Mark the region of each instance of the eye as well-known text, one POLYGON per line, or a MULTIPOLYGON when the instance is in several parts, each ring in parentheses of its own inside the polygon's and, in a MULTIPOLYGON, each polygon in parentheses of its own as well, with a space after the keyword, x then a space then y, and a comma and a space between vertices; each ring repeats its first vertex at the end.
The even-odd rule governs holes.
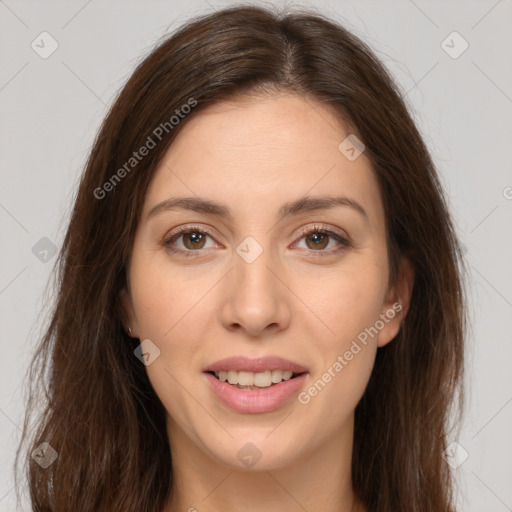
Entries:
POLYGON ((341 234, 329 229, 324 228, 321 226, 316 225, 305 229, 301 232, 301 237, 300 241, 304 240, 308 251, 312 253, 320 253, 314 256, 321 256, 338 253, 340 251, 350 246, 350 242, 341 234), (333 241, 338 243, 338 247, 333 250, 325 250, 333 241))
POLYGON ((187 257, 193 257, 199 255, 200 250, 215 247, 215 244, 208 246, 206 245, 208 237, 213 240, 209 233, 199 227, 191 226, 184 226, 165 238, 162 243, 171 253, 179 253, 187 257), (176 242, 181 239, 182 239, 181 243, 182 247, 176 247, 176 242))

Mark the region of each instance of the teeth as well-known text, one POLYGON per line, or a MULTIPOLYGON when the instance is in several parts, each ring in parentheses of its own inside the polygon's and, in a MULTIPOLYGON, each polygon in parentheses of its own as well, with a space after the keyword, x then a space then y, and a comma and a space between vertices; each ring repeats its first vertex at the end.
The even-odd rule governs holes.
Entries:
POLYGON ((238 384, 242 386, 250 386, 254 385, 254 373, 250 372, 249 372, 242 371, 238 372, 238 384))
POLYGON ((273 383, 278 383, 282 381, 283 379, 283 371, 281 370, 273 370, 271 373, 272 384, 273 383))
POLYGON ((254 376, 253 381, 253 385, 257 386, 258 387, 267 387, 271 385, 272 383, 272 372, 270 371, 263 371, 265 372, 261 372, 253 374, 254 376))
POLYGON ((230 370, 226 371, 215 372, 215 375, 222 381, 226 381, 230 384, 234 385, 238 384, 242 386, 270 387, 273 384, 277 384, 284 380, 288 380, 292 377, 293 372, 289 370, 268 370, 256 373, 243 371, 236 371, 230 370))

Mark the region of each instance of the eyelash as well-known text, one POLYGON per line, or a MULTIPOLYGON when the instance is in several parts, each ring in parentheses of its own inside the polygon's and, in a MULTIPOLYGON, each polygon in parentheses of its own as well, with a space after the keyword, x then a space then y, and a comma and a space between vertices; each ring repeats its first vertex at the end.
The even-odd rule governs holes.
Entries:
MULTIPOLYGON (((340 246, 336 250, 324 251, 325 250, 317 251, 308 249, 306 250, 315 257, 319 257, 320 258, 336 254, 345 249, 351 247, 351 243, 345 238, 339 234, 331 230, 324 228, 319 225, 315 225, 312 227, 301 230, 299 241, 311 234, 315 233, 329 236, 339 242, 340 246)), ((173 254, 179 254, 188 257, 195 257, 199 256, 203 249, 195 250, 186 250, 178 249, 172 246, 172 243, 184 234, 188 234, 195 232, 212 237, 212 236, 209 232, 198 226, 185 226, 163 240, 162 245, 173 254)))

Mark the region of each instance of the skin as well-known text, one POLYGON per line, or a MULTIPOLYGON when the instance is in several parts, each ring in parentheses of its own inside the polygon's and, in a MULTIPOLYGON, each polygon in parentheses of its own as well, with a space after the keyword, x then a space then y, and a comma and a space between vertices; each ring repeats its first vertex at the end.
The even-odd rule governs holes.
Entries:
POLYGON ((148 190, 128 267, 128 289, 120 292, 133 338, 151 339, 161 353, 146 369, 151 383, 166 409, 174 476, 173 491, 165 512, 184 511, 341 511, 364 510, 353 494, 350 470, 353 440, 354 410, 368 382, 378 347, 388 344, 398 332, 409 303, 414 274, 409 262, 403 258, 397 286, 388 286, 389 275, 383 205, 371 164, 364 152, 351 162, 337 148, 350 133, 324 104, 287 93, 268 97, 237 99, 208 107, 185 124, 158 168, 148 190), (202 371, 209 364, 232 355, 260 356, 279 355, 309 368, 305 391, 349 349, 356 336, 387 314, 399 300, 403 309, 393 317, 306 405, 299 402, 295 396, 274 412, 252 414, 233 411, 217 401, 202 371), (344 205, 279 219, 277 212, 283 203, 306 196, 335 195, 351 198, 363 206, 367 217, 344 205), (210 214, 175 209, 147 218, 148 210, 170 197, 200 196, 229 206, 234 219, 220 219, 210 214), (195 258, 171 253, 161 242, 179 227, 191 224, 210 231, 202 243, 185 234, 174 239, 173 246, 186 251, 198 246, 195 258), (299 229, 317 226, 338 232, 351 241, 347 248, 331 237, 316 246, 311 235, 302 236, 299 229), (248 235, 254 238, 264 251, 253 263, 247 263, 235 250, 248 235), (249 469, 236 454, 249 441, 261 452, 261 459, 249 469))

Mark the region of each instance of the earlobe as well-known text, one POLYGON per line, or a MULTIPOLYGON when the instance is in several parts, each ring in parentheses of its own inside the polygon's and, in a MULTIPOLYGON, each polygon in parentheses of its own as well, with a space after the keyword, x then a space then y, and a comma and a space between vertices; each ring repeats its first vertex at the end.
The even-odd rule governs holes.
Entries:
POLYGON ((409 310, 411 297, 414 284, 414 267, 408 256, 402 255, 400 263, 398 277, 396 285, 389 289, 381 314, 381 320, 383 324, 383 328, 379 331, 377 343, 380 348, 393 340, 399 332, 402 324, 409 310))
POLYGON ((136 338, 138 330, 134 312, 133 303, 129 294, 124 286, 119 293, 121 303, 122 311, 122 322, 125 330, 129 336, 136 338))

